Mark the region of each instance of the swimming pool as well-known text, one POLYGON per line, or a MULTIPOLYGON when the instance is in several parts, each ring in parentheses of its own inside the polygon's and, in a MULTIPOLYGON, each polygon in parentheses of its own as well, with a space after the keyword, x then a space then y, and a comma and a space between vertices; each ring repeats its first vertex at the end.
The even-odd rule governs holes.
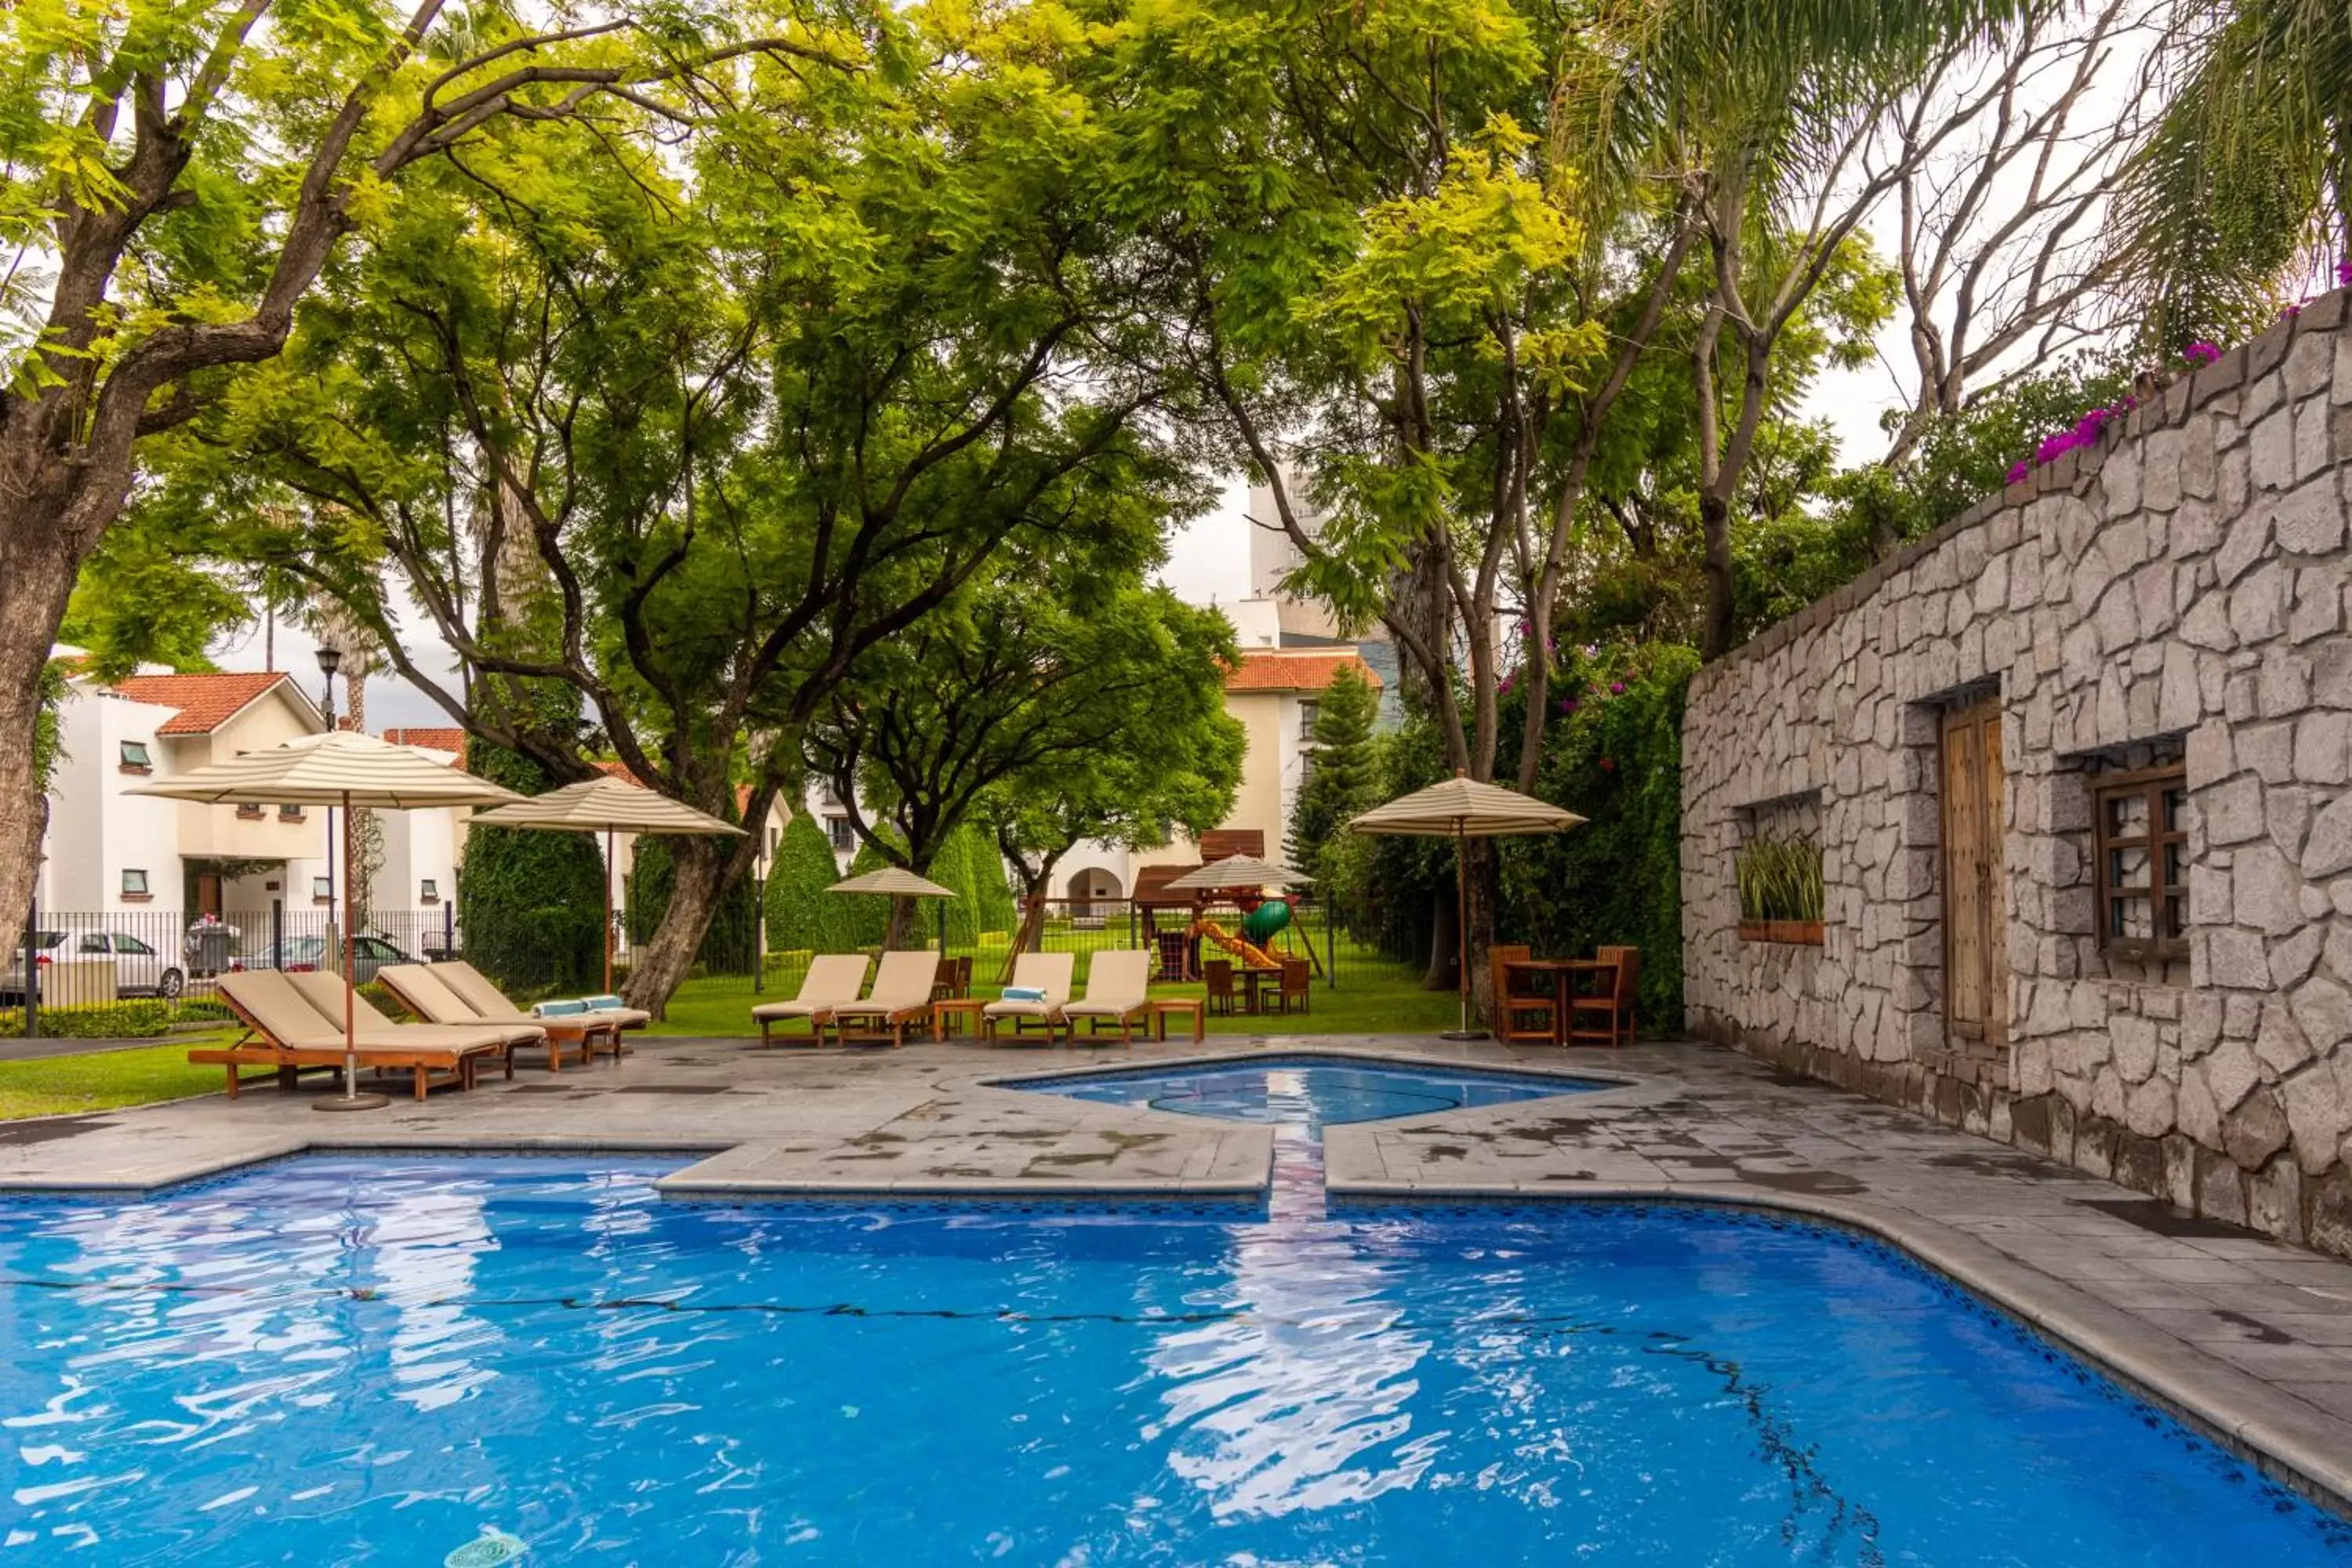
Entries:
POLYGON ((1267 1058, 1010 1080, 1009 1087, 1105 1103, 1124 1104, 1233 1120, 1296 1125, 1318 1131, 1324 1126, 1423 1114, 1623 1087, 1612 1079, 1523 1074, 1320 1056, 1267 1058))
POLYGON ((287 1163, 144 1201, 0 1201, 0 1433, 7 1460, 0 1561, 124 1563, 467 1563, 527 1546, 527 1563, 1475 1563, 2200 1564, 2248 1560, 2273 1568, 2352 1562, 2352 1532, 2089 1375, 1885 1248, 1828 1229, 1715 1212, 1612 1205, 1354 1213, 1342 1222, 1182 1213, 679 1205, 654 1194, 654 1162, 320 1159, 287 1163))

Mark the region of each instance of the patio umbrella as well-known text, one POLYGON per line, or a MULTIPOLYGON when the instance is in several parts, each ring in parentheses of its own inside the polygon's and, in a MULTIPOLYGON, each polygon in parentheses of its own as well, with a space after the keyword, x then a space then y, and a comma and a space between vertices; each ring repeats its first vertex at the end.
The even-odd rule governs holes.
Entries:
POLYGON ((1473 781, 1458 772, 1455 776, 1357 816, 1348 825, 1352 831, 1378 835, 1452 837, 1456 843, 1457 900, 1457 965, 1460 998, 1460 1027, 1444 1037, 1469 1039, 1483 1037, 1484 1031, 1472 1030, 1469 1022, 1470 977, 1466 961, 1466 879, 1463 850, 1466 838, 1558 833, 1582 823, 1585 818, 1504 787, 1473 781))
MULTIPOLYGON (((830 886, 829 891, 839 893, 867 893, 889 895, 894 898, 910 898, 954 899, 957 895, 954 891, 903 868, 890 866, 847 879, 830 886)), ((943 915, 940 935, 942 953, 946 947, 943 915)))
POLYGON ((604 991, 612 990, 613 907, 612 897, 613 839, 616 832, 642 836, 744 836, 745 830, 623 777, 604 774, 475 815, 475 824, 522 829, 601 833, 604 836, 604 903, 603 971, 604 991))
POLYGON ((358 856, 352 808, 403 810, 510 803, 522 798, 499 786, 439 763, 413 748, 393 744, 362 732, 349 731, 299 737, 280 746, 247 752, 127 793, 207 804, 319 805, 341 809, 344 837, 342 907, 346 915, 343 954, 345 1065, 343 1095, 313 1103, 317 1110, 375 1109, 389 1103, 383 1095, 359 1095, 356 1090, 355 1005, 353 1000, 356 920, 350 895, 351 872, 358 856))
POLYGON ((1210 862, 1165 884, 1170 890, 1205 890, 1304 885, 1313 879, 1306 874, 1284 864, 1266 861, 1255 856, 1238 855, 1210 862))

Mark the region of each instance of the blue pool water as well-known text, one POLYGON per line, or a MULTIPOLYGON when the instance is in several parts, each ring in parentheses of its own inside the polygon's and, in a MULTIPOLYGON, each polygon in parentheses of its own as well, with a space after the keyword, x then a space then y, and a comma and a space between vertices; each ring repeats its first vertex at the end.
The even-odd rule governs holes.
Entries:
POLYGON ((1417 1115, 1620 1087, 1611 1080, 1402 1066, 1309 1058, 1274 1058, 1214 1066, 1128 1070, 1029 1080, 1014 1087, 1099 1102, 1130 1105, 1233 1120, 1293 1124, 1318 1131, 1324 1126, 1417 1115))
POLYGON ((692 1205, 658 1199, 651 1163, 392 1159, 291 1162, 148 1201, 0 1201, 0 1563, 468 1563, 515 1551, 530 1563, 1477 1564, 2179 1564, 2352 1563, 2352 1532, 2061 1359, 1885 1248, 1823 1229, 1714 1212, 1611 1205, 1353 1213, 1337 1221, 1202 1213, 692 1205))

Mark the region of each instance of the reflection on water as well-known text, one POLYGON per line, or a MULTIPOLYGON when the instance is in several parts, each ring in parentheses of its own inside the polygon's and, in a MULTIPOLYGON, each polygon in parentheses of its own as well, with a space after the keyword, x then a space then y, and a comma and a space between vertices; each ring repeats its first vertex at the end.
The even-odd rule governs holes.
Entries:
MULTIPOLYGON (((1416 1481, 1433 1460, 1436 1437, 1411 1440, 1414 1368, 1432 1347, 1425 1334, 1398 1329, 1402 1299, 1389 1288, 1391 1267, 1366 1257, 1352 1245, 1349 1227, 1327 1219, 1319 1131, 1310 1124, 1306 1085, 1300 1074, 1269 1073, 1269 1105, 1294 1114, 1276 1125, 1275 1168, 1267 1223, 1233 1226, 1229 1281, 1216 1295, 1236 1316, 1163 1338, 1146 1359, 1169 1385, 1160 1393, 1168 1426, 1177 1430, 1168 1461, 1171 1473, 1211 1495, 1213 1514, 1281 1514, 1363 1500, 1416 1481)), ((1148 1442, 1160 1439, 1156 1423, 1142 1433, 1148 1442)))

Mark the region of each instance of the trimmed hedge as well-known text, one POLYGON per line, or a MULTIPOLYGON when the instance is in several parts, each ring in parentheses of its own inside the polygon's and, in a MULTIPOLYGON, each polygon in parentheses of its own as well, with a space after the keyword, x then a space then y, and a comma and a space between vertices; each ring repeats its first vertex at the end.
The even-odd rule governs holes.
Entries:
MULTIPOLYGON (((468 831, 457 876, 460 908, 464 913, 466 957, 501 986, 526 993, 591 989, 602 984, 603 948, 604 862, 596 842, 587 834, 476 826, 468 831)), ((477 738, 467 747, 467 768, 477 775, 525 795, 542 794, 553 782, 535 763, 477 738)))
MULTIPOLYGON (((155 1037, 167 1033, 177 1014, 170 1002, 150 999, 134 999, 87 1006, 41 1007, 39 1015, 39 1027, 44 1037, 87 1039, 155 1037)), ((0 1037, 23 1037, 26 1028, 22 1007, 0 1009, 0 1037)))

